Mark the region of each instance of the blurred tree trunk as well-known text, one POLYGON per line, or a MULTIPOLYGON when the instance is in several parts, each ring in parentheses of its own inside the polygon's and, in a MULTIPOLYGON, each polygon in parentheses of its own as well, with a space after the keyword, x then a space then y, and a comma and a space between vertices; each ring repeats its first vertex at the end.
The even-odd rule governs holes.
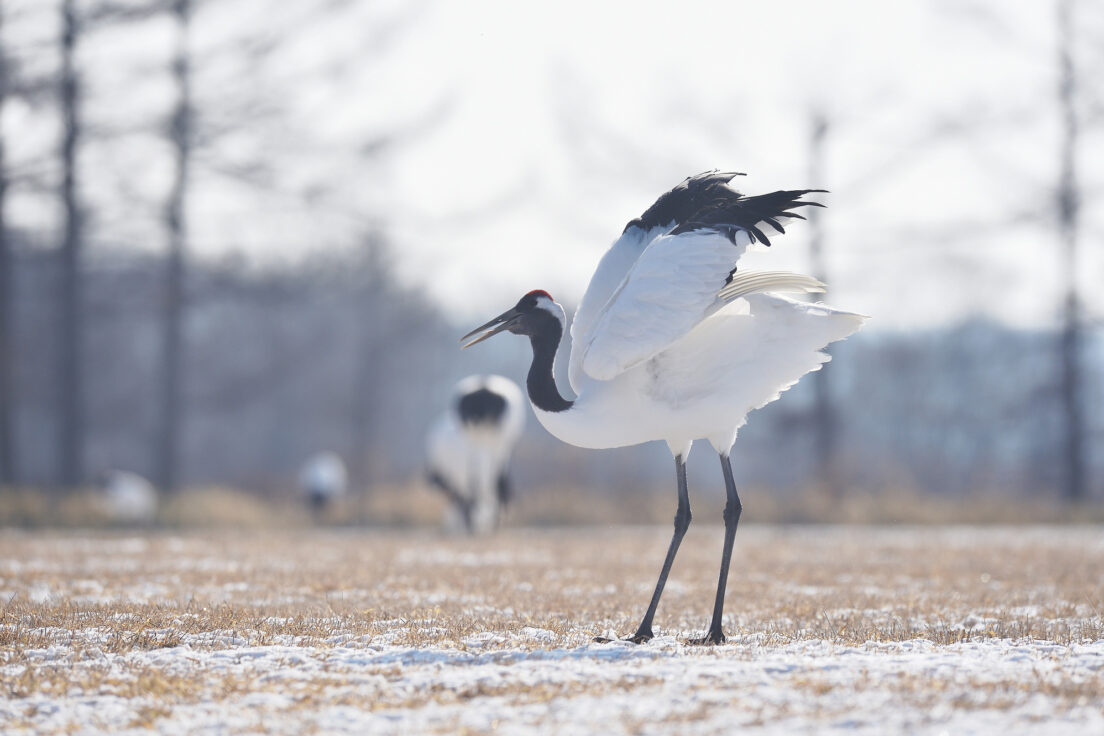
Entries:
POLYGON ((382 380, 386 379, 381 369, 385 361, 388 344, 384 335, 390 323, 382 318, 364 319, 362 315, 377 315, 386 304, 381 304, 381 295, 388 293, 383 274, 389 273, 391 264, 386 260, 383 244, 376 234, 367 236, 357 257, 357 283, 353 287, 352 306, 357 315, 351 322, 355 327, 353 363, 353 383, 351 387, 347 460, 351 488, 362 493, 374 479, 377 457, 372 457, 378 440, 376 429, 382 380))
POLYGON ((1072 502, 1083 500, 1086 496, 1085 467, 1085 425, 1082 400, 1082 378, 1080 369, 1081 321, 1077 282, 1077 252, 1079 203, 1080 197, 1075 167, 1079 134, 1075 103, 1077 96, 1077 82, 1072 56, 1072 0, 1061 0, 1058 4, 1058 42, 1059 64, 1058 99, 1062 117, 1062 133, 1057 201, 1059 228, 1063 254, 1065 294, 1061 346, 1061 397, 1064 411, 1065 433, 1063 492, 1065 499, 1072 502))
POLYGON ((177 102, 170 121, 169 136, 175 151, 175 171, 169 198, 165 211, 165 222, 168 235, 168 256, 165 291, 162 360, 161 401, 162 414, 157 453, 157 479, 163 491, 170 492, 176 489, 179 481, 179 459, 181 430, 184 424, 182 394, 184 352, 183 337, 186 225, 186 202, 189 162, 191 151, 191 82, 188 40, 191 5, 190 0, 176 0, 171 8, 178 26, 178 48, 171 68, 177 88, 177 102))
POLYGON ((74 55, 79 28, 74 0, 63 0, 61 48, 62 62, 60 88, 62 119, 62 183, 61 194, 65 220, 58 299, 61 314, 59 356, 58 468, 60 485, 72 488, 83 481, 84 420, 82 373, 83 355, 81 343, 83 332, 83 286, 81 276, 81 258, 83 229, 77 191, 77 150, 82 131, 78 108, 79 85, 74 66, 74 55))
MULTIPOLYGON (((843 492, 839 479, 837 463, 837 421, 831 398, 830 371, 820 370, 813 374, 814 401, 813 420, 819 484, 835 499, 841 498, 843 492)), ((809 188, 823 187, 825 179, 824 170, 825 144, 830 122, 822 112, 816 110, 811 117, 809 160, 809 188)), ((810 238, 809 243, 811 275, 824 283, 828 281, 824 252, 825 237, 820 208, 810 207, 806 213, 809 223, 810 238)))
MULTIPOLYGON (((9 182, 4 148, 5 142, 0 131, 0 487, 14 485, 16 478, 14 439, 14 396, 13 373, 14 356, 12 330, 14 323, 12 315, 12 289, 14 282, 11 272, 12 267, 5 215, 6 196, 9 182)), ((0 37, 0 120, 7 100, 9 80, 6 49, 0 37)), ((3 29, 3 6, 0 6, 0 34, 3 29)))

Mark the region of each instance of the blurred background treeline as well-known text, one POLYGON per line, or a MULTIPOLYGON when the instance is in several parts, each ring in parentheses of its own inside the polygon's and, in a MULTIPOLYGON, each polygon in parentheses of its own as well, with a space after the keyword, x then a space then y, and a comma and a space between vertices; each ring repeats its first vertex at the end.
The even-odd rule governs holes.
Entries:
MULTIPOLYGON (((536 22, 511 4, 314 0, 278 5, 248 0, 31 0, 0 3, 0 488, 56 500, 93 484, 99 472, 118 467, 148 476, 168 499, 216 485, 264 500, 290 497, 302 461, 322 449, 343 455, 355 498, 392 493, 391 509, 421 486, 424 434, 457 379, 472 372, 497 372, 522 381, 529 357, 522 341, 497 341, 460 353, 455 339, 532 288, 547 287, 571 310, 600 254, 625 223, 685 175, 716 166, 752 172, 742 189, 820 185, 832 190, 831 210, 775 242, 772 265, 810 272, 832 284, 830 302, 874 316, 867 329, 834 349, 832 364, 750 419, 732 453, 742 484, 776 505, 809 504, 826 513, 850 499, 900 498, 1090 506, 1104 497, 1104 224, 1100 202, 1104 192, 1104 12, 1090 2, 905 4, 925 52, 950 61, 940 70, 920 56, 898 59, 891 23, 879 47, 844 49, 860 18, 878 28, 876 4, 860 3, 834 11, 827 46, 797 52, 818 22, 774 42, 790 65, 740 51, 740 33, 731 33, 726 75, 705 54, 719 39, 694 22, 717 7, 692 4, 664 42, 663 70, 592 61, 593 46, 659 20, 648 6, 614 4, 596 16, 533 6, 536 22), (831 78, 809 67, 817 54, 849 54, 831 78), (657 100, 650 116, 616 102, 618 93, 657 100), (564 46, 529 44, 552 19, 564 46)), ((519 496, 547 520, 647 520, 625 510, 646 491, 668 517, 669 456, 653 447, 591 453, 557 443, 532 420, 514 463, 519 496)), ((723 10, 734 23, 769 24, 771 11, 736 2, 723 10)), ((714 463, 691 464, 692 484, 719 499, 714 463)))

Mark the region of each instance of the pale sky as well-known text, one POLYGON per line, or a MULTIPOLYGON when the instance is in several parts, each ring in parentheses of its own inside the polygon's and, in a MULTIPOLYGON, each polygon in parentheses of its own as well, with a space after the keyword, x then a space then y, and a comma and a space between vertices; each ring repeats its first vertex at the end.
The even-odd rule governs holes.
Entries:
MULTIPOLYGON (((594 265, 625 224, 686 175, 713 168, 746 171, 735 185, 749 194, 818 184, 826 188, 829 303, 873 315, 872 328, 922 327, 979 312, 1016 324, 1049 324, 1058 312, 1059 248, 1047 202, 1057 177, 1059 121, 1056 105, 1055 16, 1053 2, 684 2, 680 3, 502 2, 355 3, 319 20, 315 3, 234 2, 212 2, 197 12, 191 43, 197 55, 196 99, 214 119, 258 99, 278 99, 281 114, 218 140, 218 165, 265 163, 268 184, 261 194, 198 165, 189 220, 194 252, 208 257, 243 251, 256 260, 289 259, 319 248, 347 246, 370 226, 389 234, 403 279, 426 290, 461 322, 485 320, 536 287, 570 303, 581 295, 594 265), (823 109, 831 121, 823 182, 809 181, 809 130, 812 110, 823 109), (244 45, 295 28, 289 44, 262 64, 243 59, 244 45), (399 140, 379 153, 361 155, 366 143, 399 133, 399 140)), ((168 150, 153 131, 89 145, 82 158, 97 239, 163 247, 155 205, 168 180, 168 150)), ((171 23, 149 23, 141 27, 99 32, 81 47, 90 89, 87 113, 107 129, 162 115, 173 96, 162 77, 135 84, 127 70, 162 63, 173 40, 171 23)), ((1100 80, 1104 65, 1104 12, 1081 0, 1076 57, 1082 76, 1085 135, 1078 163, 1085 190, 1081 283, 1098 321, 1104 308, 1092 278, 1104 272, 1104 119, 1100 80)), ((8 139, 29 141, 13 158, 50 145, 56 130, 40 122, 44 113, 8 108, 3 122, 8 139)), ((759 257, 766 268, 807 269, 808 229, 798 224, 759 257)), ((26 195, 11 203, 11 220, 51 226, 57 213, 26 195)))

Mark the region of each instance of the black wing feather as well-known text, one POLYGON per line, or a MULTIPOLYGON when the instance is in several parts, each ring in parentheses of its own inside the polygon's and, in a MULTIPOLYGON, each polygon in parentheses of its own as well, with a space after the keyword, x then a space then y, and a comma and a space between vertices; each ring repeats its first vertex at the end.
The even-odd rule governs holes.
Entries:
POLYGON ((806 206, 824 206, 817 202, 800 200, 805 194, 826 192, 820 189, 784 190, 753 196, 744 196, 726 185, 739 173, 710 171, 690 177, 662 196, 638 218, 628 223, 625 230, 634 227, 648 229, 658 226, 671 226, 670 234, 675 235, 700 230, 712 230, 723 235, 734 243, 738 232, 745 232, 753 241, 769 246, 771 242, 758 225, 765 222, 781 233, 786 232, 778 220, 783 217, 806 219, 793 209, 806 206))
POLYGON ((695 215, 724 194, 721 190, 733 193, 726 185, 733 177, 746 175, 739 172, 726 172, 708 171, 688 178, 663 195, 639 217, 629 222, 624 229, 639 227, 646 230, 658 226, 666 226, 672 223, 680 224, 695 219, 695 215))
MULTIPOLYGON (((751 243, 758 241, 769 247, 771 245, 769 239, 759 228, 753 225, 747 226, 747 230, 751 238, 751 243)), ((729 239, 735 243, 735 230, 730 230, 729 239)))

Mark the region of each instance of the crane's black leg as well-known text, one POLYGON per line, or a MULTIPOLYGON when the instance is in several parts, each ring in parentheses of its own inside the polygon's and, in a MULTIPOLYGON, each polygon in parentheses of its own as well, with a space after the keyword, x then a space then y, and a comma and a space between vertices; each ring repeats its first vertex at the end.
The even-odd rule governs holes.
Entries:
POLYGON ((629 639, 635 643, 641 643, 653 639, 652 622, 672 564, 679 547, 692 518, 689 502, 686 478, 686 469, 681 454, 675 457, 678 490, 678 506, 674 521, 674 533, 648 609, 636 633, 629 639))
POLYGON ((457 506, 461 514, 466 532, 470 535, 474 535, 475 531, 473 517, 473 504, 470 500, 463 498, 459 498, 457 502, 457 506))
POLYGON ((496 490, 498 502, 504 509, 511 501, 513 497, 513 487, 509 477, 508 471, 504 468, 498 476, 496 484, 496 490))
POLYGON ((472 509, 473 503, 463 496, 440 474, 435 471, 429 471, 427 475, 428 481, 442 492, 460 513, 466 530, 469 534, 473 533, 472 509))
POLYGON ((691 640, 690 644, 721 644, 726 640, 722 630, 722 618, 726 586, 735 534, 742 509, 742 505, 734 482, 729 457, 722 453, 720 460, 725 481, 727 498, 724 511, 725 535, 718 586, 713 614, 709 630, 705 637, 691 640))

